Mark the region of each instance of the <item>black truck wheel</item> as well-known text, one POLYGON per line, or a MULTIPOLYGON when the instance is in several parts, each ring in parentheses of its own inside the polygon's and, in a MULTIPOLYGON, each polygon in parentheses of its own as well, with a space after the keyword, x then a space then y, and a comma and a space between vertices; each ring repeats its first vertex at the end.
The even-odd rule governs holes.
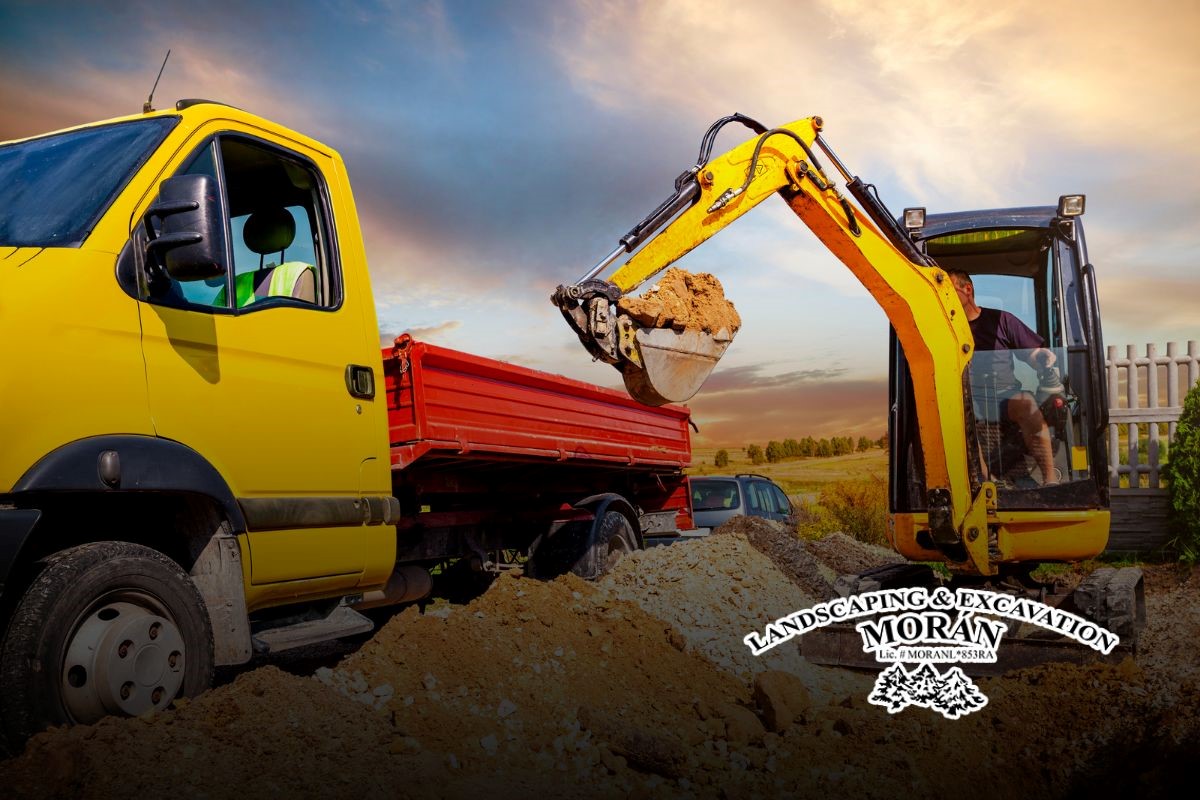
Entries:
POLYGON ((86 544, 55 554, 22 597, 14 613, 0 651, 0 714, 5 738, 12 747, 19 747, 30 735, 55 724, 89 724, 109 715, 137 715, 166 708, 176 697, 195 695, 210 687, 213 675, 213 636, 204 600, 186 573, 174 561, 149 548, 130 543, 109 541, 86 544))
POLYGON ((622 556, 637 549, 637 540, 628 518, 617 510, 607 510, 596 520, 569 522, 550 533, 539 538, 532 549, 530 559, 526 569, 527 574, 540 579, 550 579, 571 572, 586 579, 595 579, 608 572, 622 556))
POLYGON ((591 564, 587 563, 588 559, 581 559, 571 570, 582 577, 598 576, 608 573, 623 556, 637 549, 633 529, 627 517, 618 511, 607 511, 601 522, 592 545, 591 564))

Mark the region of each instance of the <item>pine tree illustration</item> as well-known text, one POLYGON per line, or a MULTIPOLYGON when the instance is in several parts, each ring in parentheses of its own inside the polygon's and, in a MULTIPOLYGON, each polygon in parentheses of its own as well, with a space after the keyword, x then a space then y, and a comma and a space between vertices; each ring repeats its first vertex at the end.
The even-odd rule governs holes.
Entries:
POLYGON ((988 703, 987 698, 959 667, 953 667, 943 677, 943 688, 930 706, 941 713, 947 718, 954 720, 980 709, 988 703))
POLYGON ((909 691, 910 701, 928 707, 938 696, 942 687, 942 677, 938 670, 929 663, 922 663, 914 672, 910 673, 909 691))
POLYGON ((899 712, 911 703, 908 687, 909 681, 909 675, 899 663, 894 663, 878 676, 872 693, 868 696, 868 701, 874 704, 883 706, 892 714, 899 712))

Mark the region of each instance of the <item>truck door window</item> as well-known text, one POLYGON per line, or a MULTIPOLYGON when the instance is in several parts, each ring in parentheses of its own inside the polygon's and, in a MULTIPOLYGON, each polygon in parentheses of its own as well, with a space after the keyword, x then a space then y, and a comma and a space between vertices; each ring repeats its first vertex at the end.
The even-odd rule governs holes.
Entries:
POLYGON ((327 206, 323 200, 323 183, 317 170, 303 158, 264 144, 234 136, 223 136, 219 141, 233 244, 233 282, 237 308, 254 311, 277 303, 328 308, 335 305, 335 276, 331 237, 324 232, 331 228, 327 206))
POLYGON ((335 309, 340 304, 341 288, 329 210, 320 173, 307 159, 267 144, 232 135, 220 136, 194 156, 180 173, 218 176, 229 221, 232 266, 231 275, 207 281, 174 283, 164 302, 198 309, 237 309, 241 314, 282 306, 335 309))

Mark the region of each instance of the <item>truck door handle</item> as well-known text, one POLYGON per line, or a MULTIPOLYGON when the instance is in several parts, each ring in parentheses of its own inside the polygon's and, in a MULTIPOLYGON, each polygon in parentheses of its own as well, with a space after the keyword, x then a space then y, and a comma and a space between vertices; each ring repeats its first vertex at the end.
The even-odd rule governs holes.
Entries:
POLYGON ((352 397, 366 399, 373 399, 375 395, 375 382, 373 368, 365 366, 351 364, 346 367, 345 378, 348 391, 352 397))

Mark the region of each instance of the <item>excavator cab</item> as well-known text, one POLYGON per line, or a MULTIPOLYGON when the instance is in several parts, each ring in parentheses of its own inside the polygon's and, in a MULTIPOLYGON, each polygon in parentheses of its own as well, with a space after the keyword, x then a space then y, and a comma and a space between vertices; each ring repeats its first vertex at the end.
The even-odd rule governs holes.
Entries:
MULTIPOLYGON (((1011 313, 1035 334, 1054 355, 1054 366, 1038 370, 1032 350, 988 351, 980 341, 968 367, 969 404, 965 404, 967 430, 974 430, 975 452, 967 454, 974 481, 990 481, 994 487, 996 512, 1013 525, 1037 518, 1044 530, 1044 511, 1091 512, 1108 508, 1108 460, 1106 446, 1108 403, 1103 356, 1104 352, 1093 268, 1087 259, 1082 219, 1083 197, 1066 196, 1055 206, 925 215, 921 209, 910 209, 901 217, 918 248, 946 271, 968 273, 973 284, 976 305, 1011 313), (1049 440, 1049 460, 1035 452, 1009 404, 1026 401, 1035 409, 1025 424, 1046 425, 1041 434, 1049 440)), ((890 411, 890 504, 900 532, 908 531, 918 549, 937 550, 927 530, 921 530, 920 515, 927 512, 922 444, 918 431, 910 365, 893 328, 890 338, 889 403, 890 411)), ((1044 554, 1047 559, 1069 557, 1061 551, 1044 554)))

